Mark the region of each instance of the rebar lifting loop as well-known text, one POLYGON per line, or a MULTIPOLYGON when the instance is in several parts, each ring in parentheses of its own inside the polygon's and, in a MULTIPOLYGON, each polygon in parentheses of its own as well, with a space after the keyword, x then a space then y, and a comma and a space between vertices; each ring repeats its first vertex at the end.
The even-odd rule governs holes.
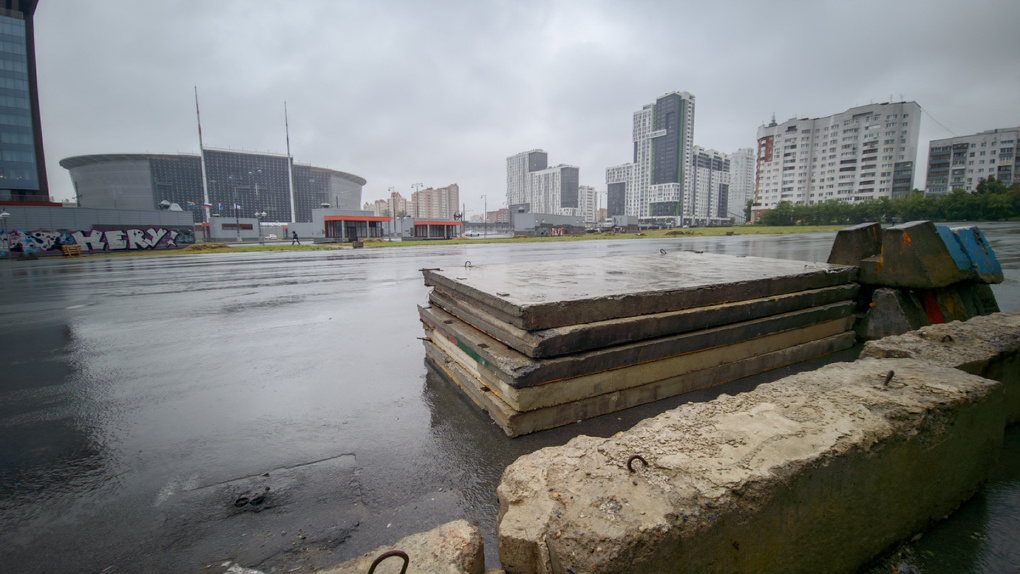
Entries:
POLYGON ((368 574, 373 574, 374 571, 377 565, 386 559, 395 556, 403 558, 404 564, 399 574, 406 574, 409 563, 409 558, 407 554, 398 550, 394 550, 383 553, 374 560, 369 569, 368 574))
POLYGON ((627 467, 630 473, 634 473, 635 472, 632 466, 633 460, 640 460, 647 468, 648 464, 643 457, 639 455, 633 455, 628 459, 627 463, 627 467))

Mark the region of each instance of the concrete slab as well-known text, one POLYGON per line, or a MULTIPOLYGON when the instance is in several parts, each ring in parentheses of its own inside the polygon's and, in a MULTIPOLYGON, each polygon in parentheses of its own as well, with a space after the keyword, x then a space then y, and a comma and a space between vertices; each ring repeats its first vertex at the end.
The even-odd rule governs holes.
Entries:
POLYGON ((853 346, 856 338, 848 332, 812 342, 686 374, 628 389, 612 392, 565 404, 523 412, 515 410, 430 341, 424 341, 427 356, 436 374, 448 382, 456 385, 493 419, 508 436, 515 437, 568 424, 689 392, 837 352, 853 346))
POLYGON ((848 317, 733 344, 574 378, 564 379, 533 387, 515 388, 509 385, 484 368, 449 340, 426 329, 429 339, 468 372, 516 411, 526 411, 563 404, 602 394, 623 390, 740 360, 825 338, 847 331, 854 318, 848 317))
POLYGON ((850 316, 855 306, 854 302, 846 301, 679 335, 546 359, 533 359, 482 333, 437 307, 419 308, 419 314, 424 323, 451 341, 479 364, 512 387, 522 388, 657 360, 714 347, 727 345, 754 338, 850 316))
POLYGON ((755 390, 702 403, 687 403, 608 438, 579 436, 561 447, 545 448, 518 459, 504 471, 499 488, 499 554, 503 569, 513 573, 596 572, 660 573, 761 572, 855 572, 881 552, 939 520, 976 492, 1000 453, 1003 438, 1002 384, 911 359, 866 360, 838 363, 758 386, 755 390))
POLYGON ((929 221, 916 221, 886 228, 883 232, 881 254, 862 260, 860 266, 860 282, 869 285, 926 289, 945 287, 972 277, 972 272, 959 269, 948 248, 933 223, 929 221))
POLYGON ((856 279, 857 269, 853 267, 760 258, 677 252, 654 255, 478 266, 449 269, 422 269, 426 284, 456 299, 462 300, 515 327, 529 331, 749 300, 849 283, 856 279))
POLYGON ((862 259, 880 254, 882 245, 881 240, 881 227, 879 223, 871 222, 853 226, 839 231, 836 236, 827 262, 832 264, 857 266, 862 259))
POLYGON ((779 314, 856 298, 859 290, 857 283, 770 297, 665 313, 661 313, 532 331, 526 331, 504 322, 465 302, 457 300, 440 291, 433 290, 428 298, 431 303, 508 346, 532 358, 547 358, 687 332, 779 314))

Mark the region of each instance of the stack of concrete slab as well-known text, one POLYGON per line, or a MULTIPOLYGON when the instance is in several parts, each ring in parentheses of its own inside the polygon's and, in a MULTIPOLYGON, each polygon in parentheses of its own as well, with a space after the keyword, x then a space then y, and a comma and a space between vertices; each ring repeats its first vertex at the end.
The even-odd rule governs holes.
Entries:
POLYGON ((926 221, 916 221, 881 229, 878 223, 867 223, 841 230, 836 236, 828 263, 860 266, 860 279, 863 289, 860 299, 862 319, 855 327, 860 339, 869 340, 900 334, 926 326, 996 313, 999 309, 990 285, 1002 282, 1003 273, 991 247, 978 227, 972 226, 951 228, 926 221))
POLYGON ((418 307, 426 333, 425 346, 430 369, 457 385, 511 437, 586 419, 840 351, 855 344, 852 322, 858 288, 855 267, 793 261, 680 252, 654 255, 423 270, 426 285, 432 286, 428 307, 418 307))

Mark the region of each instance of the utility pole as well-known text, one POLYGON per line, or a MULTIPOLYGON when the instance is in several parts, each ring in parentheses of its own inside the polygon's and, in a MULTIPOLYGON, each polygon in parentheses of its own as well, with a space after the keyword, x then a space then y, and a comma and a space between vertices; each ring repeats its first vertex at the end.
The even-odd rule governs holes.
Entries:
POLYGON ((392 186, 388 188, 390 193, 391 227, 389 240, 392 241, 394 235, 396 231, 396 213, 395 206, 396 208, 395 199, 395 188, 392 186))
POLYGON ((487 210, 487 195, 483 194, 481 197, 483 198, 483 237, 487 238, 487 217, 488 219, 487 210))
MULTIPOLYGON (((417 203, 415 201, 417 192, 423 187, 423 183, 414 183, 410 185, 413 190, 411 197, 412 202, 416 207, 417 203)), ((416 212, 415 215, 418 216, 417 209, 415 209, 416 212)), ((425 227, 428 229, 428 226, 425 227)))

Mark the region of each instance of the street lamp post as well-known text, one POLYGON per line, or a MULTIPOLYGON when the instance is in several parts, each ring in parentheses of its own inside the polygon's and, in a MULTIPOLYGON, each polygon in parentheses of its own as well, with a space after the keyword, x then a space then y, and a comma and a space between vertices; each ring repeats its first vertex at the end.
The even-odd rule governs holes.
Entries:
POLYGON ((237 189, 234 185, 233 191, 235 218, 236 241, 240 243, 242 242, 241 233, 239 222, 239 209, 237 189))
POLYGON ((264 211, 260 212, 256 211, 254 214, 257 220, 258 228, 259 244, 264 246, 264 239, 262 231, 261 222, 268 214, 264 211))
POLYGON ((10 254, 10 240, 8 231, 7 226, 7 220, 11 214, 5 211, 0 212, 0 223, 2 223, 2 228, 4 240, 4 252, 9 258, 10 254))
POLYGON ((483 238, 487 238, 487 195, 482 194, 484 195, 480 196, 483 198, 483 238))

